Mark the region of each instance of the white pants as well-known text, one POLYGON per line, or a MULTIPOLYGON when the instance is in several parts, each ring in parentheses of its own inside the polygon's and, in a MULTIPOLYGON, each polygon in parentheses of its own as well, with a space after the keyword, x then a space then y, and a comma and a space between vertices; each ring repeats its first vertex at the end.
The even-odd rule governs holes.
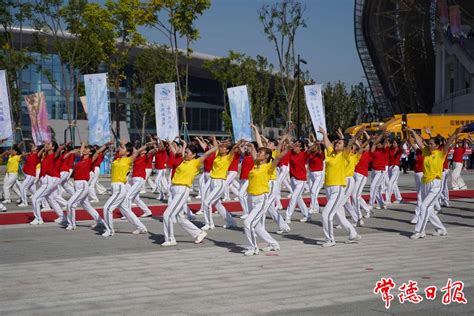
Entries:
MULTIPOLYGON (((275 201, 277 198, 278 194, 280 191, 277 180, 270 180, 269 184, 270 190, 268 194, 268 202, 269 204, 267 208, 267 211, 271 216, 278 226, 280 230, 287 231, 291 230, 289 226, 277 210, 275 206, 275 201)), ((265 227, 264 221, 263 220, 262 223, 265 227)))
POLYGON ((136 215, 131 211, 131 207, 129 199, 127 199, 127 192, 130 191, 130 185, 118 182, 111 183, 112 191, 112 195, 107 201, 104 206, 104 220, 106 231, 110 232, 114 232, 113 221, 113 211, 117 208, 119 208, 123 216, 125 216, 129 222, 133 225, 138 229, 142 230, 146 230, 146 228, 136 215))
POLYGON ((230 200, 230 192, 231 190, 233 194, 237 196, 239 195, 238 184, 236 178, 239 172, 235 171, 229 171, 227 175, 226 182, 224 199, 229 200, 230 200))
POLYGON ((463 167, 463 163, 455 162, 454 163, 454 170, 453 170, 451 175, 452 177, 451 183, 454 190, 461 189, 465 189, 466 187, 466 185, 464 181, 461 176, 461 172, 463 167))
POLYGON ((414 178, 415 176, 415 182, 417 194, 417 205, 415 209, 415 216, 417 216, 418 217, 420 213, 422 201, 422 194, 421 189, 422 191, 422 185, 421 180, 423 176, 423 173, 421 172, 417 172, 419 173, 415 173, 414 178))
POLYGON ((344 196, 345 203, 343 204, 344 206, 344 210, 348 212, 351 216, 354 222, 356 222, 359 220, 359 216, 356 212, 356 210, 353 204, 354 201, 351 200, 355 189, 355 179, 352 177, 346 177, 346 185, 345 189, 344 196))
POLYGON ((388 175, 389 173, 389 183, 388 194, 386 198, 387 203, 391 203, 391 199, 393 193, 394 194, 397 201, 401 201, 402 197, 400 193, 398 185, 398 181, 400 174, 400 170, 399 166, 391 166, 390 165, 388 175))
POLYGON ((163 198, 164 196, 164 195, 167 191, 168 184, 167 183, 166 173, 166 169, 157 169, 156 172, 155 182, 154 187, 155 188, 154 190, 159 193, 163 198))
POLYGON ((382 184, 382 192, 385 196, 385 203, 387 203, 388 199, 389 181, 389 169, 388 164, 386 167, 385 165, 384 176, 384 181, 382 184))
POLYGON ((76 227, 76 209, 78 205, 81 205, 90 215, 94 220, 98 223, 102 222, 98 213, 94 207, 90 203, 88 197, 89 189, 89 185, 87 181, 83 180, 74 181, 74 193, 68 201, 67 206, 67 221, 69 226, 76 227))
POLYGON ((72 172, 72 170, 70 171, 61 171, 60 174, 60 181, 58 190, 61 196, 63 192, 63 190, 69 194, 71 197, 74 193, 74 187, 72 187, 68 181, 72 172))
POLYGON ((35 218, 40 221, 42 220, 40 206, 42 199, 46 199, 49 204, 59 217, 64 217, 63 212, 55 198, 56 194, 53 194, 57 191, 57 187, 59 182, 59 178, 56 178, 47 175, 41 178, 41 185, 39 189, 35 193, 32 198, 33 210, 35 218))
POLYGON ((361 220, 362 218, 361 208, 365 210, 367 215, 370 211, 370 208, 362 197, 363 190, 367 181, 367 177, 361 174, 356 172, 354 175, 355 182, 354 189, 352 193, 352 200, 354 204, 355 213, 357 216, 357 220, 361 220))
POLYGON ((442 187, 440 195, 440 201, 441 201, 445 203, 449 202, 449 194, 448 181, 449 169, 445 169, 443 170, 442 179, 442 187))
MULTIPOLYGON (((354 188, 354 179, 351 177, 346 177, 347 184, 345 188, 343 188, 343 197, 341 202, 340 207, 336 208, 336 212, 335 216, 338 220, 340 224, 349 234, 350 239, 354 238, 357 234, 357 233, 353 225, 347 220, 345 212, 345 206, 349 200, 351 196, 352 192, 354 188)), ((351 208, 351 214, 355 211, 351 208)))
POLYGON ((14 173, 6 173, 5 176, 3 183, 3 195, 5 200, 11 200, 10 191, 11 188, 19 198, 21 196, 17 182, 18 176, 18 174, 14 173))
POLYGON ((95 167, 90 173, 90 177, 89 184, 90 188, 89 191, 89 196, 90 200, 98 200, 97 194, 96 193, 96 189, 98 186, 98 182, 100 173, 100 169, 99 167, 95 167))
POLYGON ((222 218, 226 221, 227 225, 234 226, 235 222, 231 215, 225 209, 221 202, 225 189, 225 180, 221 179, 216 179, 210 178, 210 191, 204 200, 203 209, 205 220, 206 225, 214 226, 212 215, 212 207, 214 204, 222 218))
POLYGON ((284 185, 286 186, 290 193, 292 193, 292 189, 288 179, 289 171, 289 166, 285 165, 281 165, 283 166, 277 167, 277 179, 280 192, 278 194, 278 201, 282 200, 281 199, 281 191, 284 185))
POLYGON ((140 192, 144 186, 145 181, 146 180, 140 177, 133 177, 132 179, 132 183, 131 187, 128 191, 126 197, 129 201, 130 204, 134 202, 135 202, 140 209, 145 213, 151 213, 151 211, 145 203, 141 200, 140 196, 140 192))
POLYGON ((311 185, 310 188, 311 199, 311 203, 310 208, 318 212, 319 212, 320 208, 318 201, 318 196, 324 182, 324 171, 313 171, 315 172, 310 172, 309 177, 311 185))
POLYGON ((164 213, 163 218, 164 240, 167 241, 175 240, 174 233, 173 223, 176 222, 181 226, 195 239, 201 232, 201 230, 188 220, 184 210, 187 208, 185 207, 189 194, 190 188, 186 186, 180 186, 172 185, 170 194, 171 198, 168 202, 168 207, 164 213))
POLYGON ((323 210, 322 215, 323 230, 326 241, 335 241, 333 227, 333 219, 336 214, 338 209, 342 209, 343 202, 344 198, 344 187, 340 186, 327 186, 326 189, 327 203, 323 210))
POLYGON ((243 213, 248 215, 249 213, 249 204, 247 191, 248 185, 249 184, 248 180, 240 180, 240 188, 238 196, 239 197, 239 201, 241 205, 243 213))
POLYGON ((428 221, 432 223, 436 230, 445 231, 447 230, 434 211, 434 206, 439 196, 441 189, 441 180, 436 179, 426 184, 422 184, 421 190, 422 196, 422 202, 420 210, 420 215, 417 223, 415 227, 415 232, 420 233, 426 232, 425 231, 428 221))
POLYGON ((21 199, 23 204, 28 204, 27 193, 28 189, 33 195, 36 191, 35 181, 36 177, 29 175, 25 175, 25 178, 21 184, 20 189, 20 193, 21 199))
POLYGON ((200 189, 201 193, 201 206, 200 210, 203 210, 204 208, 204 201, 206 197, 210 192, 210 173, 208 172, 203 172, 199 180, 200 189))
POLYGON ((278 242, 266 231, 262 222, 267 209, 270 205, 269 201, 268 194, 262 194, 260 195, 249 195, 251 210, 249 216, 245 219, 244 224, 244 230, 248 245, 249 249, 258 249, 257 236, 261 238, 270 245, 278 246, 278 242))
POLYGON ((306 181, 298 180, 294 179, 296 178, 291 178, 292 191, 292 196, 289 203, 288 207, 286 211, 286 219, 290 219, 295 209, 297 203, 300 210, 304 217, 310 217, 307 206, 306 205, 303 200, 302 195, 306 181))
POLYGON ((381 170, 376 170, 378 171, 373 171, 373 175, 371 184, 370 189, 370 200, 369 204, 373 207, 377 199, 377 202, 380 207, 384 205, 383 195, 382 197, 383 186, 385 182, 385 176, 383 171, 381 170))

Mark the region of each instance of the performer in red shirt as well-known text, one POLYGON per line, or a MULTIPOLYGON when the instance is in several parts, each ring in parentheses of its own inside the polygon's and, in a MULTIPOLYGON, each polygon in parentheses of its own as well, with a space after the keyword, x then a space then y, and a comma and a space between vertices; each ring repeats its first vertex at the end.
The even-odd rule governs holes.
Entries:
POLYGON ((417 205, 415 209, 415 214, 412 219, 410 223, 416 224, 418 220, 418 217, 420 213, 420 209, 422 201, 421 194, 421 180, 423 176, 423 170, 424 158, 422 152, 422 150, 417 147, 414 142, 410 137, 410 143, 412 147, 415 152, 415 158, 414 175, 417 194, 417 205))
MULTIPOLYGON (((199 181, 199 195, 195 198, 201 199, 201 208, 196 214, 200 215, 204 215, 203 209, 204 211, 204 202, 206 195, 210 192, 209 187, 210 189, 210 173, 212 169, 213 163, 216 156, 215 155, 211 155, 206 157, 203 163, 203 172, 200 176, 199 181)), ((212 148, 203 138, 197 137, 195 139, 199 144, 204 153, 212 148)))
POLYGON ((466 141, 458 141, 454 150, 452 160, 454 168, 452 172, 452 179, 451 183, 454 190, 463 190, 468 189, 464 181, 461 176, 461 172, 463 168, 463 158, 464 154, 469 146, 469 143, 466 141))
POLYGON ((366 183, 367 182, 369 165, 372 159, 372 155, 370 150, 371 146, 369 142, 362 147, 363 152, 362 153, 359 161, 355 168, 354 178, 355 180, 355 186, 352 194, 352 198, 354 205, 355 212, 358 217, 357 225, 361 226, 365 225, 362 219, 362 214, 361 209, 363 209, 366 213, 365 217, 370 219, 372 207, 368 205, 362 197, 362 193, 366 183))
POLYGON ((324 152, 321 148, 321 142, 316 142, 308 151, 308 165, 310 181, 310 187, 311 201, 309 213, 311 214, 316 213, 320 213, 320 207, 318 201, 318 196, 324 182, 324 158, 325 160, 324 152))
POLYGON ((389 168, 388 172, 389 178, 389 184, 388 193, 386 199, 387 203, 391 203, 391 197, 393 193, 395 196, 395 201, 392 203, 399 204, 402 199, 399 189, 398 184, 398 180, 400 173, 400 160, 403 150, 398 140, 393 140, 390 147, 388 151, 389 153, 389 168))
POLYGON ((31 152, 27 154, 25 162, 23 166, 23 171, 25 178, 20 186, 20 193, 21 203, 17 205, 20 207, 28 207, 27 193, 28 189, 33 195, 36 191, 35 181, 36 177, 36 167, 40 161, 38 153, 38 149, 33 143, 31 146, 31 152))
POLYGON ((240 159, 240 155, 239 153, 235 153, 231 164, 229 167, 225 184, 224 199, 222 200, 226 201, 230 201, 230 192, 231 190, 234 195, 236 195, 236 199, 238 199, 239 191, 238 187, 238 183, 236 179, 238 175, 239 165, 240 159))
POLYGON ((377 200, 378 206, 374 207, 377 209, 386 208, 382 194, 384 188, 386 165, 388 161, 386 163, 386 155, 388 152, 388 135, 385 130, 381 135, 379 135, 372 145, 371 150, 371 158, 373 171, 373 175, 370 190, 370 200, 369 205, 373 208, 377 200))
POLYGON ((157 200, 163 200, 167 191, 168 183, 167 185, 166 168, 166 163, 168 159, 168 154, 164 144, 162 141, 158 141, 157 148, 155 155, 155 172, 156 172, 154 193, 158 193, 157 200))
POLYGON ((59 195, 62 197, 63 192, 66 191, 71 197, 74 193, 74 189, 72 185, 68 183, 68 181, 71 175, 74 164, 75 156, 71 155, 66 156, 67 153, 74 149, 72 147, 68 142, 60 156, 60 176, 59 191, 59 195))
MULTIPOLYGON (((90 202, 93 203, 98 203, 99 201, 96 193, 96 189, 100 194, 105 194, 106 190, 99 182, 100 170, 100 166, 102 162, 104 159, 104 154, 103 152, 98 155, 97 159, 93 162, 92 166, 91 175, 89 182, 89 188, 90 186, 89 194, 90 202)), ((95 150, 98 151, 99 147, 100 146, 95 146, 95 150)))
POLYGON ((247 192, 249 174, 251 170, 252 170, 254 166, 254 162, 253 158, 251 154, 251 149, 248 144, 242 144, 239 148, 241 153, 243 157, 241 166, 240 179, 240 189, 238 195, 239 200, 243 211, 243 215, 240 218, 244 219, 248 217, 249 213, 248 195, 247 192))

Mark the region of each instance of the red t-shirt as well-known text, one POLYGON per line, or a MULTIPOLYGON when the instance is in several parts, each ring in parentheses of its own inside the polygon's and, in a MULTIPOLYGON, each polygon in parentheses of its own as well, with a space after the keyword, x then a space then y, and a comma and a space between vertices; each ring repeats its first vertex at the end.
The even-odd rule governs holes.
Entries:
POLYGON ((297 154, 292 151, 290 153, 290 176, 296 179, 296 180, 305 181, 307 180, 306 162, 307 158, 307 154, 305 151, 301 151, 301 152, 297 154))
MULTIPOLYGON (((213 164, 213 163, 216 157, 215 153, 213 153, 204 160, 203 166, 204 172, 208 172, 207 173, 211 172, 213 164)), ((210 149, 209 146, 206 150, 206 151, 210 149)))
POLYGON ((147 158, 146 154, 144 154, 135 158, 135 159, 133 162, 133 166, 132 177, 140 177, 144 179, 146 178, 146 173, 145 171, 147 162, 147 158))
POLYGON ((52 177, 60 178, 60 166, 59 159, 55 157, 55 153, 50 153, 52 154, 47 154, 44 158, 41 163, 40 177, 47 175, 51 176, 52 177))
POLYGON ((290 161, 291 152, 289 152, 283 157, 282 158, 278 164, 278 166, 288 166, 290 161))
POLYGON ((169 157, 171 158, 172 155, 172 157, 171 161, 167 162, 169 163, 168 168, 170 168, 172 169, 171 174, 171 178, 173 178, 177 168, 182 162, 183 161, 183 157, 181 154, 175 155, 171 153, 170 153, 169 157))
POLYGON ((385 162, 388 151, 389 150, 385 149, 376 148, 372 154, 372 168, 377 171, 381 171, 385 170, 385 167, 388 163, 385 162))
POLYGON ((424 158, 422 154, 422 150, 418 149, 417 149, 415 153, 415 166, 414 168, 416 173, 423 172, 423 168, 424 158))
POLYGON ((78 181, 81 180, 85 181, 89 181, 90 177, 90 172, 92 168, 93 163, 91 158, 83 158, 77 162, 74 167, 74 172, 73 174, 74 180, 78 181))
POLYGON ((237 172, 238 171, 238 167, 240 159, 240 155, 239 153, 235 153, 232 161, 229 167, 228 171, 233 171, 237 172))
POLYGON ((307 156, 308 156, 308 163, 309 171, 314 172, 323 170, 324 165, 323 163, 325 158, 324 153, 325 152, 309 152, 307 156))
POLYGON ((368 172, 370 161, 371 163, 372 156, 370 151, 364 151, 361 155, 361 157, 358 163, 355 168, 355 172, 356 172, 366 177, 368 176, 368 172))
POLYGON ((402 148, 392 148, 394 149, 389 149, 389 165, 392 166, 398 166, 400 163, 400 159, 403 152, 402 148))
POLYGON ((251 155, 249 154, 245 154, 243 160, 242 160, 240 176, 240 180, 248 180, 250 171, 253 169, 254 165, 254 161, 251 155))
POLYGON ((95 167, 100 167, 100 165, 104 159, 104 155, 103 153, 99 153, 97 159, 93 162, 92 167, 92 169, 95 169, 95 167))
POLYGON ((464 147, 456 147, 455 149, 454 147, 454 152, 452 158, 453 161, 458 163, 462 163, 463 161, 463 156, 466 150, 466 148, 464 147))
POLYGON ((36 166, 40 161, 38 155, 39 154, 35 152, 31 152, 26 158, 25 162, 23 166, 23 170, 24 174, 29 175, 35 177, 36 175, 36 166))
POLYGON ((74 163, 75 159, 75 155, 73 154, 70 155, 66 158, 64 158, 65 154, 64 154, 62 155, 61 156, 61 165, 60 170, 61 172, 65 171, 69 172, 69 170, 73 168, 74 163))
POLYGON ((164 149, 160 149, 162 150, 158 150, 155 154, 155 168, 159 170, 165 169, 166 167, 166 162, 168 158, 167 151, 164 149))
POLYGON ((147 154, 146 157, 146 169, 153 169, 153 155, 150 155, 149 158, 147 154))

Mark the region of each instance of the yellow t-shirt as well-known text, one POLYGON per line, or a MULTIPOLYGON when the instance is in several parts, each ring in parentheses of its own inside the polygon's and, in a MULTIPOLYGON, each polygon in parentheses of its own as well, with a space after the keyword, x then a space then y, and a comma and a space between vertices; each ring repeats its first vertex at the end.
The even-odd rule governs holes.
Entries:
POLYGON ((422 183, 426 184, 431 182, 435 179, 442 179, 443 166, 444 162, 446 156, 443 151, 439 150, 434 150, 430 153, 429 149, 425 147, 422 151, 422 154, 424 158, 423 165, 423 172, 422 183))
MULTIPOLYGON (((277 180, 277 171, 275 167, 274 171, 271 176, 270 180, 277 180)), ((280 153, 276 150, 273 150, 272 153, 272 158, 275 159, 279 156, 280 153)))
POLYGON ((350 154, 346 157, 345 172, 345 176, 348 177, 353 177, 355 172, 355 168, 359 161, 361 156, 360 154, 348 153, 350 154))
POLYGON ((115 159, 112 163, 111 170, 111 181, 112 183, 117 182, 126 183, 127 181, 127 176, 131 168, 132 162, 132 160, 128 157, 122 157, 124 158, 119 158, 115 159))
POLYGON ((22 156, 20 155, 12 155, 14 156, 9 156, 6 168, 6 172, 9 173, 11 173, 18 174, 19 164, 21 160, 22 156))
POLYGON ((227 174, 229 167, 232 162, 234 157, 234 153, 232 152, 225 156, 221 156, 217 151, 216 155, 216 159, 215 157, 210 175, 211 178, 216 179, 224 179, 224 181, 227 177, 227 174))
POLYGON ((200 159, 193 159, 188 161, 184 160, 177 168, 173 177, 172 182, 173 185, 183 185, 191 187, 195 177, 199 172, 199 170, 201 163, 200 159))
POLYGON ((328 149, 325 149, 325 186, 346 186, 346 181, 345 170, 346 160, 344 156, 344 152, 336 153, 332 147, 328 149))
POLYGON ((259 195, 267 193, 270 191, 269 186, 269 182, 276 168, 272 167, 272 162, 259 165, 255 165, 249 174, 249 181, 247 191, 248 194, 253 195, 259 195))

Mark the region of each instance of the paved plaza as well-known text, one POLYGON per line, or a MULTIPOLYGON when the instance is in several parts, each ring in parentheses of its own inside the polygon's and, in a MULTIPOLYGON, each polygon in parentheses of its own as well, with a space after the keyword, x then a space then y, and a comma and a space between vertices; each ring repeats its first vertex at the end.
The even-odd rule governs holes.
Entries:
MULTIPOLYGON (((227 231, 221 227, 212 230, 202 244, 195 245, 191 237, 176 225, 177 247, 164 248, 159 245, 163 240, 161 221, 155 217, 143 220, 150 233, 146 235, 132 235, 133 227, 124 221, 116 220, 117 234, 111 238, 102 238, 98 232, 90 228, 91 221, 81 221, 77 231, 69 232, 52 222, 37 228, 25 224, 0 226, 1 255, 0 260, 0 315, 103 315, 108 314, 131 315, 250 315, 254 314, 301 315, 331 314, 360 315, 405 314, 428 315, 473 314, 474 263, 473 258, 474 197, 450 202, 451 206, 443 209, 440 217, 449 230, 446 237, 433 237, 430 225, 425 240, 409 240, 413 226, 410 221, 414 208, 412 203, 393 205, 387 210, 376 211, 375 217, 366 220, 366 225, 357 229, 362 238, 357 244, 346 244, 347 236, 345 230, 336 230, 337 246, 328 249, 317 246, 323 239, 320 215, 316 215, 311 223, 292 222, 290 233, 282 236, 274 234, 277 228, 272 220, 267 220, 267 229, 280 243, 282 250, 246 258, 242 254, 244 240, 242 220, 235 214, 239 227, 227 231), (439 287, 435 301, 425 300, 419 304, 398 302, 398 287, 410 280, 417 281, 420 295, 424 296, 424 288, 433 285, 439 287), (464 293, 469 304, 452 303, 443 306, 441 290, 449 279, 464 282, 464 293), (390 310, 385 309, 381 296, 371 293, 377 283, 382 278, 391 277, 397 286, 391 292, 394 297, 390 310)), ((413 175, 401 175, 400 184, 402 191, 413 190, 413 175)), ((474 173, 468 172, 465 177, 470 188, 474 188, 474 173)), ((195 224, 202 225, 203 218, 198 216, 195 224)), ((216 216, 216 225, 221 226, 224 222, 216 216)), ((295 220, 301 216, 297 211, 295 220)))

